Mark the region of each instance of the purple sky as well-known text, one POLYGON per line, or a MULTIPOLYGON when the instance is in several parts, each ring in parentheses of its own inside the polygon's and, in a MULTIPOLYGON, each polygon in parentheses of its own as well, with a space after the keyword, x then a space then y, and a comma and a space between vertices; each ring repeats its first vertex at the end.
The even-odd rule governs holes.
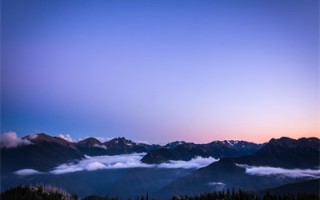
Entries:
POLYGON ((91 136, 111 137, 124 136, 134 140, 144 140, 154 143, 182 140, 197 142, 207 142, 219 139, 239 139, 263 142, 273 137, 287 136, 296 138, 306 136, 320 136, 319 117, 319 0, 291 0, 227 1, 214 0, 166 1, 111 1, 89 0, 85 1, 1 0, 2 61, 1 68, 1 132, 15 131, 21 136, 29 133, 44 132, 52 135, 69 134, 76 138, 91 136))

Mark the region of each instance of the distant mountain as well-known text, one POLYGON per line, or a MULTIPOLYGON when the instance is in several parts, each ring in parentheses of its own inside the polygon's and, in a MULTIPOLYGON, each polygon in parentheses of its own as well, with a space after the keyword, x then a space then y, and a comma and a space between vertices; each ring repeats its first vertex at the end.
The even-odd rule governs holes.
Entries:
POLYGON ((213 157, 217 158, 228 157, 234 157, 248 155, 252 154, 256 152, 264 145, 262 144, 257 144, 249 142, 243 141, 226 140, 224 141, 214 141, 210 143, 206 144, 198 144, 182 142, 176 142, 170 143, 166 145, 162 148, 156 149, 147 153, 142 159, 142 162, 150 164, 157 164, 169 161, 170 160, 183 160, 187 161, 197 156, 206 157, 213 157))
POLYGON ((123 137, 119 137, 103 143, 96 139, 91 137, 83 140, 77 143, 76 144, 76 145, 82 153, 90 156, 103 155, 114 155, 132 153, 137 152, 135 153, 147 152, 151 150, 160 148, 162 146, 158 145, 151 145, 140 143, 136 143, 123 137))
POLYGON ((107 147, 105 145, 95 138, 90 137, 90 138, 85 139, 76 143, 77 148, 84 154, 92 156, 103 155, 107 154, 106 149, 107 151, 107 147))
POLYGON ((43 133, 35 135, 35 137, 26 136, 21 139, 27 140, 32 144, 18 146, 14 148, 6 148, 1 146, 1 172, 6 173, 13 172, 22 169, 35 169, 41 171, 48 171, 61 164, 70 162, 74 160, 84 158, 84 155, 94 156, 101 155, 113 155, 140 152, 146 152, 162 147, 159 145, 151 145, 133 142, 123 137, 115 138, 107 142, 103 143, 96 139, 91 137, 75 143, 67 141, 58 137, 53 137, 43 133))
POLYGON ((84 158, 81 152, 74 143, 69 142, 61 138, 57 137, 52 137, 48 135, 42 133, 37 135, 37 137, 33 139, 28 139, 33 143, 29 145, 20 146, 15 148, 1 148, 1 173, 11 172, 22 169, 26 169, 30 168, 35 169, 42 171, 46 171, 51 169, 59 164, 69 162, 72 160, 84 158))
POLYGON ((186 142, 182 141, 174 141, 176 142, 171 142, 166 144, 164 147, 164 148, 169 149, 173 149, 177 147, 177 146, 182 144, 186 144, 186 142))
POLYGON ((297 140, 285 137, 278 139, 272 139, 254 155, 239 158, 235 159, 235 162, 243 164, 253 165, 258 166, 268 166, 288 168, 316 168, 320 166, 320 140, 317 138, 301 138, 297 140))
MULTIPOLYGON (((310 176, 300 177, 292 174, 288 177, 280 175, 275 176, 267 175, 259 175, 259 171, 263 174, 271 170, 271 174, 274 172, 283 172, 287 169, 297 170, 297 168, 319 170, 320 158, 320 151, 319 153, 320 141, 318 138, 302 138, 297 140, 288 138, 282 138, 278 139, 272 139, 254 154, 240 157, 226 157, 203 168, 197 170, 187 176, 174 181, 162 190, 163 193, 172 194, 172 193, 193 194, 214 190, 217 184, 223 185, 226 188, 242 189, 251 191, 256 190, 261 190, 268 188, 276 187, 298 181, 309 180, 318 176, 310 176), (256 175, 247 173, 246 174, 247 168, 243 166, 250 166, 257 167, 253 171, 257 174, 256 175), (273 167, 272 169, 266 167, 273 167), (258 167, 264 167, 260 169, 258 167)), ((296 173, 295 171, 287 173, 296 173)))
POLYGON ((161 147, 160 145, 151 145, 140 143, 136 143, 123 137, 118 137, 104 143, 104 144, 106 147, 106 151, 108 155, 113 155, 129 153, 137 152, 138 153, 143 152, 147 152, 151 150, 157 149, 161 147))

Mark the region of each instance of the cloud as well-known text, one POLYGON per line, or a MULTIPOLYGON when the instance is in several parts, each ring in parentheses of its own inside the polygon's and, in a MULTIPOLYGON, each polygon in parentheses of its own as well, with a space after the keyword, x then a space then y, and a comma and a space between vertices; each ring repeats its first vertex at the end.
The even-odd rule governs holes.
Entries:
POLYGON ((106 149, 108 148, 104 145, 94 144, 93 147, 105 149, 106 149))
POLYGON ((28 140, 32 140, 37 138, 38 136, 38 134, 30 134, 26 136, 28 139, 28 140))
POLYGON ((278 176, 294 178, 308 177, 311 178, 320 178, 320 169, 315 169, 317 170, 311 169, 288 169, 275 167, 263 166, 251 166, 243 164, 236 164, 236 166, 243 168, 245 168, 245 172, 250 175, 265 176, 278 176))
POLYGON ((219 160, 212 157, 205 158, 201 157, 197 157, 195 158, 194 158, 189 161, 181 161, 183 160, 174 161, 172 160, 167 163, 164 163, 157 165, 157 167, 162 168, 182 168, 186 169, 195 168, 200 168, 208 165, 214 162, 218 161, 219 160))
POLYGON ((220 191, 225 189, 226 188, 226 184, 225 184, 222 182, 209 182, 208 185, 213 189, 217 191, 220 191))
POLYGON ((60 134, 57 136, 65 140, 70 142, 74 142, 74 141, 70 134, 64 134, 66 135, 62 134, 60 134))
POLYGON ((91 171, 101 169, 110 169, 125 168, 144 167, 148 167, 148 165, 141 163, 140 159, 146 154, 144 153, 135 153, 133 154, 126 154, 111 156, 85 156, 85 158, 75 163, 64 164, 60 165, 50 172, 50 173, 57 174, 61 174, 74 172, 81 171, 91 171))
POLYGON ((16 132, 11 131, 9 132, 8 132, 1 134, 0 139, 0 147, 10 148, 14 148, 20 146, 32 144, 29 139, 24 139, 17 137, 17 136, 16 132))
POLYGON ((218 161, 215 159, 210 157, 208 158, 197 157, 189 161, 170 161, 167 163, 156 165, 145 164, 140 161, 146 153, 135 153, 131 154, 126 154, 110 156, 89 156, 85 155, 85 158, 79 161, 73 163, 63 164, 58 166, 53 170, 49 173, 55 174, 59 174, 70 173, 80 171, 92 171, 102 169, 112 169, 133 168, 149 168, 153 167, 164 168, 182 168, 186 169, 203 167, 213 162, 218 161))
POLYGON ((22 176, 31 175, 44 173, 33 169, 23 169, 21 170, 15 171, 14 174, 22 176))

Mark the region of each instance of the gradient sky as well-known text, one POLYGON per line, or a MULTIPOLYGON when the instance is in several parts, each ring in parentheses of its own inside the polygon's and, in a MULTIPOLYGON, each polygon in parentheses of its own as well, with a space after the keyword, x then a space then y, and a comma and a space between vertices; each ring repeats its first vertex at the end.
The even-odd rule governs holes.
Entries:
POLYGON ((66 1, 40 0, 1 0, 2 61, 1 66, 1 132, 14 131, 20 136, 30 133, 44 132, 52 135, 69 134, 76 138, 91 136, 111 137, 122 136, 135 140, 143 140, 152 143, 163 143, 175 140, 182 140, 204 143, 214 140, 235 139, 264 142, 273 137, 289 136, 294 138, 314 136, 320 137, 319 78, 319 0, 268 0, 244 1, 214 0, 210 1, 196 0, 127 1, 117 0, 70 0, 66 1))

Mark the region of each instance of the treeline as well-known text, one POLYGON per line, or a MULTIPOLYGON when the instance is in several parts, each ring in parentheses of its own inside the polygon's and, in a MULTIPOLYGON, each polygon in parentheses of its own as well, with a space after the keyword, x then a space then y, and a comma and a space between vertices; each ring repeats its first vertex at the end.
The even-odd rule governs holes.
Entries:
POLYGON ((77 200, 79 199, 77 195, 70 195, 62 190, 60 189, 49 186, 44 187, 42 186, 37 187, 29 186, 17 186, 17 187, 9 189, 2 193, 1 194, 0 199, 3 200, 77 200))
MULTIPOLYGON (((231 193, 228 189, 227 191, 211 192, 193 196, 173 196, 170 200, 320 200, 320 191, 316 194, 299 194, 295 195, 289 194, 272 194, 267 192, 263 195, 258 195, 254 193, 250 192, 246 192, 241 190, 236 191, 232 190, 231 193)), ((18 186, 1 193, 1 200, 81 200, 77 195, 71 195, 64 191, 60 189, 50 187, 46 187, 40 186, 41 187, 25 186, 18 186)), ((82 200, 121 200, 117 197, 109 197, 107 196, 103 197, 95 195, 90 195, 82 200)), ((138 197, 132 198, 127 199, 129 200, 159 200, 152 197, 147 194, 138 197)))
POLYGON ((246 192, 241 190, 235 191, 233 189, 231 193, 228 189, 227 191, 211 192, 193 196, 176 196, 172 197, 172 200, 320 200, 320 193, 316 194, 301 194, 293 195, 288 193, 286 194, 272 194, 268 192, 267 192, 263 195, 258 195, 254 193, 250 192, 246 192))

